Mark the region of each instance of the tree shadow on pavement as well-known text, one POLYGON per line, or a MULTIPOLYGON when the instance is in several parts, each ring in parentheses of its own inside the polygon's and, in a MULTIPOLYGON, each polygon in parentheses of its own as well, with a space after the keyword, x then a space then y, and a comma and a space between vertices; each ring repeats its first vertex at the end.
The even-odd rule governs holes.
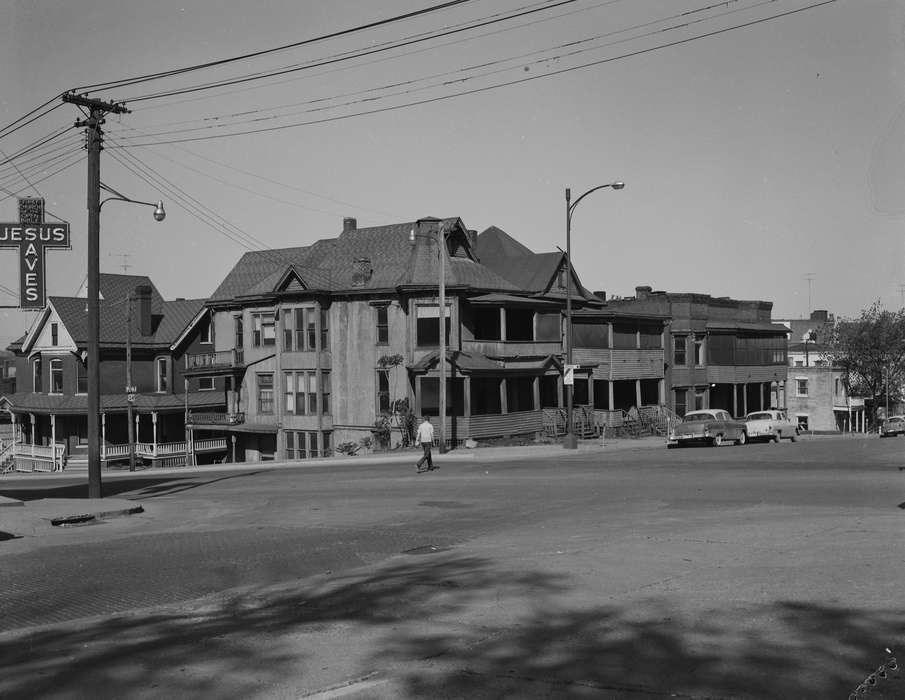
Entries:
MULTIPOLYGON (((659 600, 646 600, 623 608, 612 606, 554 612, 541 610, 519 623, 496 629, 480 628, 397 638, 387 643, 376 658, 385 663, 406 658, 430 658, 432 664, 411 664, 403 672, 407 698, 588 698, 729 698, 759 700, 766 698, 848 698, 858 685, 891 656, 884 649, 902 641, 901 610, 884 614, 808 604, 781 602, 735 610, 714 610, 687 620, 672 606, 659 600)), ((905 679, 900 671, 889 671, 887 679, 878 679, 864 700, 905 698, 905 679)))
MULTIPOLYGON (((622 605, 582 606, 572 597, 568 576, 536 571, 502 571, 489 559, 445 553, 395 559, 378 568, 322 580, 309 579, 296 585, 243 591, 197 601, 189 608, 176 607, 30 629, 0 636, 4 672, 0 678, 0 698, 10 698, 293 697, 313 688, 311 661, 336 630, 331 642, 352 649, 364 637, 373 641, 359 657, 341 655, 332 660, 347 679, 377 667, 397 680, 403 698, 662 698, 844 698, 887 658, 884 649, 902 641, 902 610, 881 612, 802 603, 777 602, 701 611, 691 614, 660 598, 638 599, 622 605)), ((866 700, 903 697, 901 671, 873 687, 866 700)))
POLYGON ((536 590, 551 594, 561 590, 558 578, 543 574, 501 574, 485 559, 452 556, 427 560, 423 557, 397 560, 373 573, 335 577, 321 585, 310 582, 289 588, 244 591, 219 599, 205 599, 191 609, 156 610, 13 632, 0 636, 0 656, 5 670, 0 679, 0 698, 35 698, 252 697, 268 687, 291 679, 293 684, 303 685, 305 655, 292 640, 301 635, 314 634, 334 623, 347 623, 380 629, 413 620, 429 609, 432 614, 454 614, 491 590, 517 596, 536 590))

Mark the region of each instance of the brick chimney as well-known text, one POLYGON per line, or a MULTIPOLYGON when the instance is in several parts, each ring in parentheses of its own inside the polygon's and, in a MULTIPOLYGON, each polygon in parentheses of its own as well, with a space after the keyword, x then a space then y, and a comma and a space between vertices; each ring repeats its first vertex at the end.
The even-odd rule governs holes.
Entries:
POLYGON ((357 229, 357 222, 356 218, 352 217, 343 217, 343 233, 353 230, 357 229))
POLYGON ((647 285, 642 286, 635 286, 635 293, 636 299, 646 299, 650 295, 652 291, 652 287, 647 285))
POLYGON ((810 316, 810 320, 821 322, 828 322, 828 310, 813 310, 810 316))
POLYGON ((142 336, 148 336, 152 334, 152 312, 151 308, 152 290, 149 285, 140 285, 135 288, 136 312, 136 318, 139 331, 142 336))

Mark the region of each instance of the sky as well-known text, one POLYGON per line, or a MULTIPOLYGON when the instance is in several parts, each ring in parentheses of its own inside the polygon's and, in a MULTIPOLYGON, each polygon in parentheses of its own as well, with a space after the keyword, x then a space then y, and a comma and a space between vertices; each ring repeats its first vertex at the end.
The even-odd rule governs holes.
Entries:
MULTIPOLYGON (((575 267, 586 288, 629 297, 636 287, 772 301, 774 319, 806 317, 815 308, 851 318, 878 299, 887 309, 905 306, 905 6, 903 0, 839 0, 805 10, 821 0, 572 0, 472 0, 412 18, 186 74, 92 91, 94 99, 125 102, 131 113, 107 116, 100 180, 131 199, 165 202, 167 219, 156 224, 148 207, 113 201, 102 206, 100 271, 148 275, 166 298, 208 297, 246 251, 304 245, 340 234, 343 216, 355 217, 360 227, 455 215, 477 232, 496 225, 538 253, 566 248, 566 187, 574 199, 595 186, 624 180, 623 190, 603 189, 582 200, 572 213, 571 250, 575 267), (211 82, 239 79, 245 81, 214 88, 211 82), (506 21, 504 14, 533 11, 506 21)), ((44 196, 49 220, 70 222, 72 249, 46 252, 47 295, 74 295, 87 273, 87 171, 79 109, 55 97, 67 90, 203 64, 290 45, 441 4, 440 0, 243 1, 195 0, 125 3, 114 0, 6 0, 0 9, 0 125, 19 127, 0 131, 0 222, 17 221, 16 196, 44 196), (16 121, 45 103, 55 108, 29 124, 16 121), (52 134, 53 141, 19 155, 52 134)), ((18 259, 15 251, 0 249, 0 306, 18 306, 18 259)), ((3 346, 27 331, 35 313, 1 308, 0 339, 3 346)))

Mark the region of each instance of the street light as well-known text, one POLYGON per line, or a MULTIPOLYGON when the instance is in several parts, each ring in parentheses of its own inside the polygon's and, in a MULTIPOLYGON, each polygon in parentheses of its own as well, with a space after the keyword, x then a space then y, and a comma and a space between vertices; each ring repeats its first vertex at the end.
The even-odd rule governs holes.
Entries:
MULTIPOLYGON (((567 266, 566 289, 566 364, 571 370, 572 366, 572 327, 571 284, 572 271, 571 260, 571 220, 573 211, 584 197, 600 189, 609 188, 620 190, 625 187, 625 183, 619 181, 594 187, 585 192, 572 203, 570 188, 565 188, 566 212, 566 250, 567 266)), ((574 432, 573 419, 573 384, 567 384, 567 416, 566 435, 562 446, 567 449, 577 449, 577 438, 574 432)))
MULTIPOLYGON (((102 498, 99 439, 100 389, 99 364, 99 351, 100 335, 99 320, 100 210, 107 201, 118 201, 154 207, 154 218, 157 222, 164 220, 166 214, 161 200, 155 204, 129 198, 99 180, 99 153, 94 153, 94 157, 90 159, 89 195, 88 200, 89 221, 88 230, 88 277, 87 281, 88 331, 87 353, 88 367, 88 442, 89 498, 102 498), (100 200, 101 189, 114 195, 100 200), (96 184, 96 188, 91 186, 92 182, 96 184)), ((89 130, 89 138, 94 141, 97 137, 93 130, 89 130)), ((89 149, 89 155, 96 149, 89 149)))

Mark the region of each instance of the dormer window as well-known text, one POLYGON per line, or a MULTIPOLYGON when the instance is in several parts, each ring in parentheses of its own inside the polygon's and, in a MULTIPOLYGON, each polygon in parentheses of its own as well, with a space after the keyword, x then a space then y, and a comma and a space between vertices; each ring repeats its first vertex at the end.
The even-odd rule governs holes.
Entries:
POLYGON ((213 344, 212 329, 213 331, 212 324, 210 318, 201 330, 200 335, 200 343, 205 344, 213 344))

